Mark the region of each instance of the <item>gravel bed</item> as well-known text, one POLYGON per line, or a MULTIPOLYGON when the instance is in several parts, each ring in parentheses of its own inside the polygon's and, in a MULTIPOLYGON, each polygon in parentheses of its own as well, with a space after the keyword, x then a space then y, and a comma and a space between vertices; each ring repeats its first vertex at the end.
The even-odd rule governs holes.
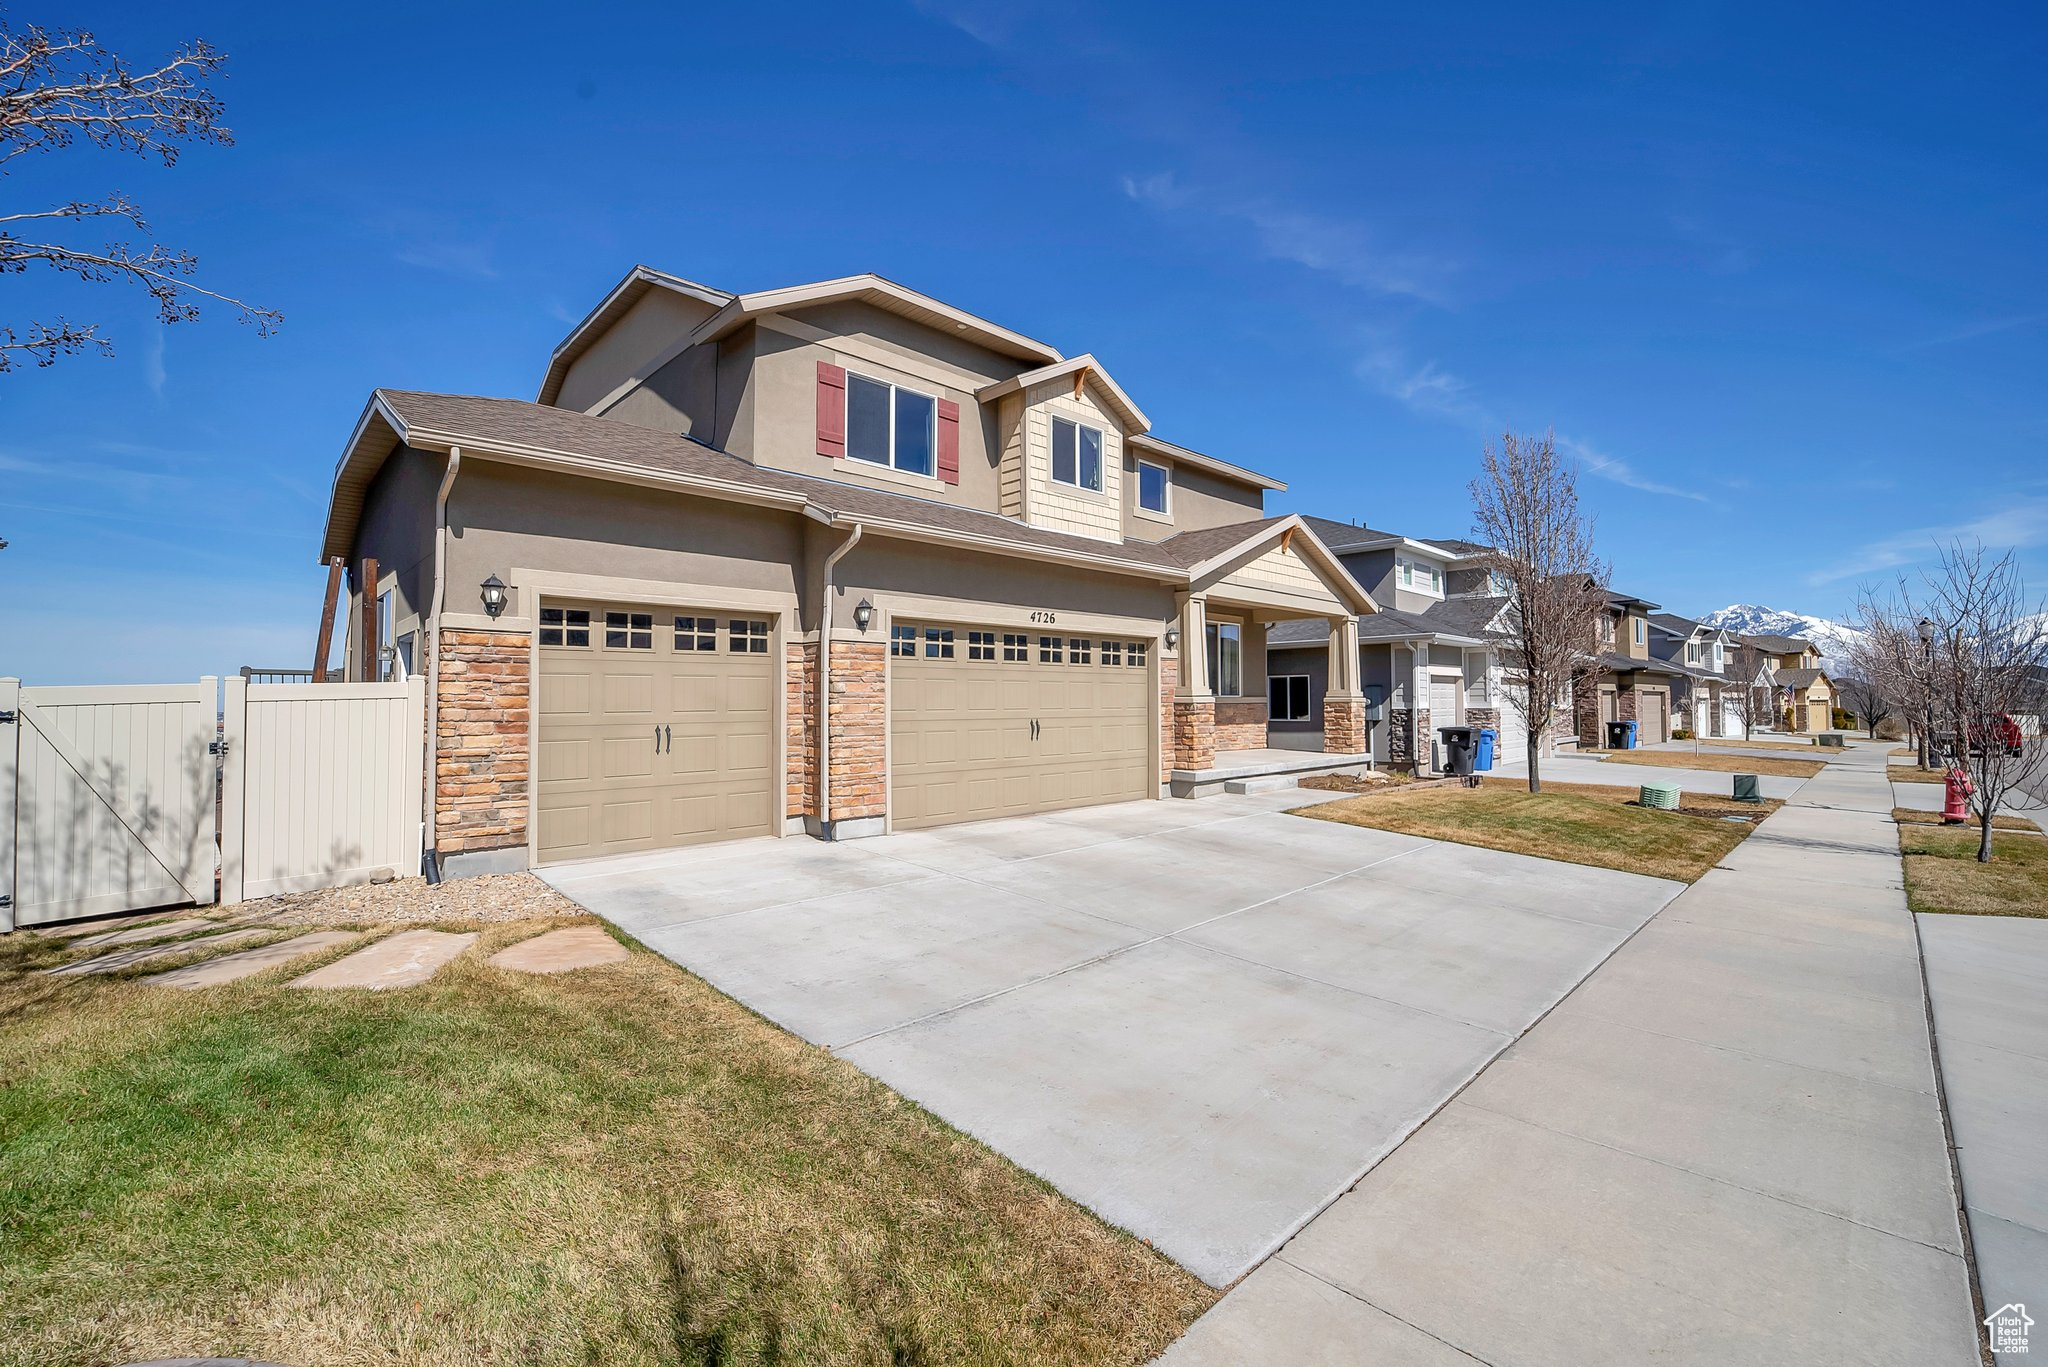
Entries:
POLYGON ((437 922, 508 922, 547 917, 587 917, 585 910, 528 872, 451 879, 433 887, 417 876, 380 884, 368 884, 283 895, 248 902, 234 910, 260 918, 264 924, 317 927, 379 925, 437 922))

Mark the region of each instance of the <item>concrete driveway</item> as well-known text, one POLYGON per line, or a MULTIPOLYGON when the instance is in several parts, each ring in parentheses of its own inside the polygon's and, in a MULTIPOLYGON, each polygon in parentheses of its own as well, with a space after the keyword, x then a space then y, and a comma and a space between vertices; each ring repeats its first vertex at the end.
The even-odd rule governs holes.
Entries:
POLYGON ((1683 885, 1304 819, 1283 812, 1321 795, 1293 793, 1144 802, 828 845, 796 836, 566 866, 542 874, 556 888, 771 1019, 845 1057, 1219 1286, 1237 1278, 1350 1186, 1677 893, 1683 885))

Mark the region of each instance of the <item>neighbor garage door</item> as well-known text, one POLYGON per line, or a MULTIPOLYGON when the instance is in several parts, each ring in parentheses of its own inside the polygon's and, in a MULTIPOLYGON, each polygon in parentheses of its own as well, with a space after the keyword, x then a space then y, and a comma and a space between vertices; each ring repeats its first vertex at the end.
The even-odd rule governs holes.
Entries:
POLYGON ((1640 712, 1639 740, 1643 743, 1660 743, 1669 739, 1668 726, 1668 695, 1658 692, 1641 691, 1639 695, 1641 705, 1640 712))
POLYGON ((541 609, 539 636, 537 855, 544 862, 669 847, 769 833, 773 830, 777 717, 772 622, 762 618, 602 604, 548 602, 541 609))
POLYGON ((1153 689, 1148 646, 1125 639, 994 631, 963 626, 899 623, 892 627, 889 690, 892 825, 908 829, 1158 795, 1159 780, 1152 761, 1153 689))

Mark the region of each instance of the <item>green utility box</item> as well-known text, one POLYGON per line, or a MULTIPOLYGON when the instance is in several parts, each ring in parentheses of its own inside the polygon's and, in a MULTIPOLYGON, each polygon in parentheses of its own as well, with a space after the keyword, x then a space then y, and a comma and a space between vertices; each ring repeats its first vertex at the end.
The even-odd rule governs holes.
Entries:
POLYGON ((1733 798, 1738 801, 1754 803, 1760 803, 1762 799, 1759 776, 1746 774, 1735 774, 1733 778, 1733 798))

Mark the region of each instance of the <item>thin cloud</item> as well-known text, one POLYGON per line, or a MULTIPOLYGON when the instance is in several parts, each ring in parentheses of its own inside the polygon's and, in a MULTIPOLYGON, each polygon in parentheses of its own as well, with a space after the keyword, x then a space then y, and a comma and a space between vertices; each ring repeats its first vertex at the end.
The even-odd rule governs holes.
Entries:
POLYGON ((2048 321, 2048 311, 1980 321, 1905 344, 1898 349, 1902 351, 1917 351, 1964 342, 2008 331, 2030 327, 2048 321))
POLYGON ((469 279, 495 280, 499 273, 491 261, 488 248, 479 243, 448 240, 414 242, 401 247, 394 255, 403 264, 469 279))
POLYGON ((1326 275, 1348 287, 1383 296, 1409 298, 1440 306, 1447 301, 1446 282, 1456 271, 1456 264, 1445 258, 1384 248, 1364 224, 1260 198, 1240 199, 1218 190, 1200 190, 1184 185, 1172 170, 1141 176, 1125 174, 1118 181, 1125 196, 1162 213, 1199 215, 1248 229, 1260 255, 1326 275))
POLYGON ((143 368, 144 378, 153 395, 159 399, 163 398, 167 377, 165 362, 166 340, 166 329, 160 325, 154 331, 143 355, 143 368))
POLYGON ((1806 582, 1817 587, 1860 576, 1910 567, 1928 561, 1939 547, 1956 541, 1979 542, 1988 546, 2023 548, 2048 544, 2048 498, 2024 498, 1971 520, 1956 524, 1923 526, 1870 541, 1848 553, 1842 560, 1809 573, 1806 582))
POLYGON ((1698 491, 1661 483, 1642 475, 1625 461, 1606 456, 1586 444, 1560 434, 1556 438, 1557 445, 1579 460, 1589 472, 1599 477, 1639 491, 1707 503, 1712 501, 1698 491))

